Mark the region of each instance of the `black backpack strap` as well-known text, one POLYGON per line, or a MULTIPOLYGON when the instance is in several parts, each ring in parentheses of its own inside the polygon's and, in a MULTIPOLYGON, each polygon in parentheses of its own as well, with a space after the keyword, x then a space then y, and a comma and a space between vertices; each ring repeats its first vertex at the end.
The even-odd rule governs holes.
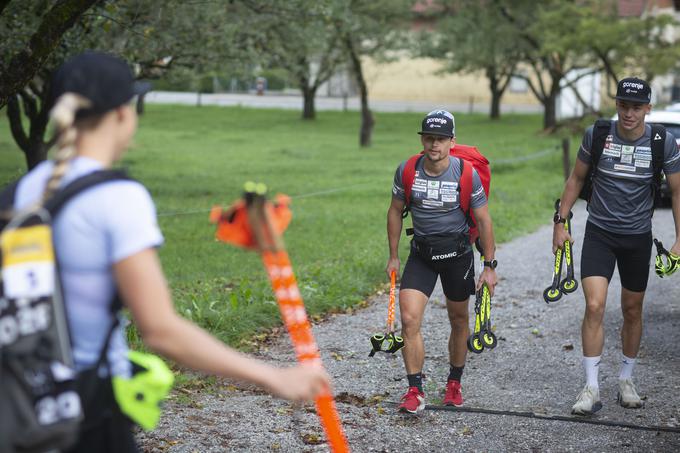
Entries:
POLYGON ((603 151, 605 142, 611 128, 611 121, 606 119, 600 119, 595 122, 593 129, 591 148, 591 168, 595 174, 596 169, 603 151))
POLYGON ((654 207, 657 207, 661 200, 660 199, 661 173, 663 169, 666 134, 666 130, 664 126, 659 124, 651 124, 651 135, 650 140, 651 146, 653 175, 652 182, 652 190, 654 207))
POLYGON ((13 213, 13 208, 15 195, 19 180, 16 180, 5 187, 0 194, 0 230, 3 229, 10 220, 13 213))
POLYGON ((5 187, 0 194, 0 210, 4 211, 7 210, 11 210, 13 206, 14 200, 15 195, 19 180, 17 180, 5 186, 5 187))
POLYGON ((651 124, 651 143, 652 163, 654 178, 655 182, 660 182, 660 177, 663 167, 666 136, 666 130, 664 126, 659 124, 651 124))
POLYGON ((124 170, 100 170, 78 178, 56 192, 50 199, 45 202, 44 207, 50 214, 53 218, 68 201, 80 193, 92 187, 105 182, 120 180, 133 180, 124 170))

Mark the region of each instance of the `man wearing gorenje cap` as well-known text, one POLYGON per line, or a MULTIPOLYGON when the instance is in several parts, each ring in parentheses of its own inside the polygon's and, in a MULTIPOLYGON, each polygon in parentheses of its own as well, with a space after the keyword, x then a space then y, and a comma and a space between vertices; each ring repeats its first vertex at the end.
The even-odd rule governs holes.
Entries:
MULTIPOLYGON (((632 374, 641 339, 643 301, 647 285, 651 253, 652 237, 651 233, 655 191, 655 168, 665 173, 672 192, 676 233, 680 231, 680 158, 674 137, 661 126, 645 124, 645 115, 651 111, 651 89, 647 82, 638 78, 624 78, 618 82, 616 97, 617 121, 600 120, 586 130, 573 171, 565 185, 559 208, 554 217, 553 252, 561 248, 565 240, 573 241, 563 226, 579 194, 588 201, 588 216, 581 256, 581 278, 585 301, 585 310, 581 333, 586 384, 572 408, 572 414, 589 415, 602 408, 599 393, 598 371, 604 343, 603 320, 608 287, 616 264, 621 282, 621 303, 623 322, 621 329, 622 353, 618 387, 618 403, 625 408, 641 408, 643 403, 632 380, 632 374), (581 194, 583 186, 588 187, 592 183, 591 190, 581 194)), ((671 251, 680 254, 680 241, 677 237, 671 251)))
POLYGON ((462 406, 461 379, 466 357, 469 332, 468 304, 470 295, 485 282, 492 293, 497 281, 494 254, 495 248, 491 220, 488 210, 486 196, 479 175, 472 169, 472 186, 469 204, 479 229, 482 249, 490 251, 485 256, 485 266, 476 286, 474 280, 474 255, 470 246, 468 220, 461 208, 459 185, 462 173, 461 160, 449 154, 455 143, 455 125, 453 115, 443 109, 430 112, 423 120, 421 132, 422 156, 417 157, 414 176, 407 196, 404 172, 408 161, 402 162, 395 173, 391 202, 387 216, 387 227, 390 256, 386 268, 387 275, 400 271, 398 248, 402 227, 402 213, 407 202, 412 216, 414 234, 408 259, 401 277, 399 300, 404 346, 402 350, 409 387, 399 407, 400 412, 416 413, 425 409, 425 397, 422 385, 422 372, 424 364, 424 346, 421 327, 425 307, 439 277, 441 281, 451 327, 449 343, 449 372, 447 380, 444 404, 462 406))

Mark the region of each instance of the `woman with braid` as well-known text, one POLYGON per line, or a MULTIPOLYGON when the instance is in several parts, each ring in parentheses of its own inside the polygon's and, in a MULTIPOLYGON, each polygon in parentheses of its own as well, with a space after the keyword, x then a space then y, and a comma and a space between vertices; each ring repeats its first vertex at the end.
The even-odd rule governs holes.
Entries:
MULTIPOLYGON (((294 400, 311 400, 330 384, 324 370, 304 366, 276 368, 234 351, 195 325, 176 314, 156 250, 164 242, 156 220, 155 207, 147 190, 138 182, 131 180, 115 180, 92 187, 71 200, 53 221, 54 241, 61 272, 76 366, 80 377, 89 372, 98 379, 97 406, 84 399, 85 419, 78 443, 73 452, 137 452, 130 421, 122 414, 113 396, 111 376, 128 376, 132 373, 124 332, 120 324, 108 334, 118 314, 111 310, 113 300, 119 300, 128 308, 145 344, 151 349, 187 367, 208 373, 254 383, 279 397, 294 400), (108 343, 105 366, 92 373, 102 349, 108 343)), ((134 97, 144 93, 144 88, 134 82, 131 71, 125 62, 107 54, 88 52, 70 59, 56 72, 52 86, 52 120, 57 127, 58 147, 53 161, 43 162, 21 179, 15 197, 15 209, 25 208, 48 197, 55 191, 79 177, 111 167, 126 152, 137 126, 134 97)))

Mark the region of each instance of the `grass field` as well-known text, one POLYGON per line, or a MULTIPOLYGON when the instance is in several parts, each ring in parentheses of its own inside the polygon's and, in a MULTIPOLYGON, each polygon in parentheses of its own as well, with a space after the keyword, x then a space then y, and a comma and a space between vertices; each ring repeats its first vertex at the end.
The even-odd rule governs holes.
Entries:
MULTIPOLYGON (((229 204, 240 195, 245 180, 266 182, 271 191, 291 195, 293 218, 285 239, 308 311, 313 315, 352 307, 385 284, 384 266, 387 258, 386 215, 394 172, 398 163, 419 150, 420 114, 377 113, 372 148, 362 150, 358 145, 359 114, 355 112, 320 112, 316 121, 302 122, 297 111, 234 108, 149 105, 141 121, 135 144, 122 162, 136 178, 145 184, 155 200, 166 243, 159 252, 179 311, 231 344, 244 346, 243 340, 280 324, 277 308, 257 254, 240 250, 213 240, 214 228, 208 221, 208 212, 214 204, 229 204)), ((512 163, 493 163, 557 147, 559 139, 540 135, 541 117, 534 115, 508 115, 494 123, 484 115, 456 115, 458 142, 477 145, 493 164, 490 207, 498 243, 506 241, 548 222, 563 183, 560 152, 554 152, 538 159, 512 163)), ((0 182, 7 182, 25 171, 23 156, 12 141, 4 115, 0 122, 0 182)), ((407 241, 403 235, 401 259, 406 260, 407 241)), ((508 264, 499 263, 499 275, 508 264)), ((578 148, 572 140, 572 154, 578 148)))

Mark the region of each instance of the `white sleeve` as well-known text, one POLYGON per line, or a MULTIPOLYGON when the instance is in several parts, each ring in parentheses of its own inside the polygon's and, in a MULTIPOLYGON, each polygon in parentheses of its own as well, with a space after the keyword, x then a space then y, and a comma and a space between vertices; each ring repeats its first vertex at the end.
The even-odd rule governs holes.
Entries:
POLYGON ((107 202, 105 212, 105 220, 107 233, 108 251, 111 262, 115 263, 146 249, 160 246, 163 242, 163 237, 157 222, 155 206, 149 193, 140 183, 129 181, 111 183, 111 189, 107 191, 107 202))

